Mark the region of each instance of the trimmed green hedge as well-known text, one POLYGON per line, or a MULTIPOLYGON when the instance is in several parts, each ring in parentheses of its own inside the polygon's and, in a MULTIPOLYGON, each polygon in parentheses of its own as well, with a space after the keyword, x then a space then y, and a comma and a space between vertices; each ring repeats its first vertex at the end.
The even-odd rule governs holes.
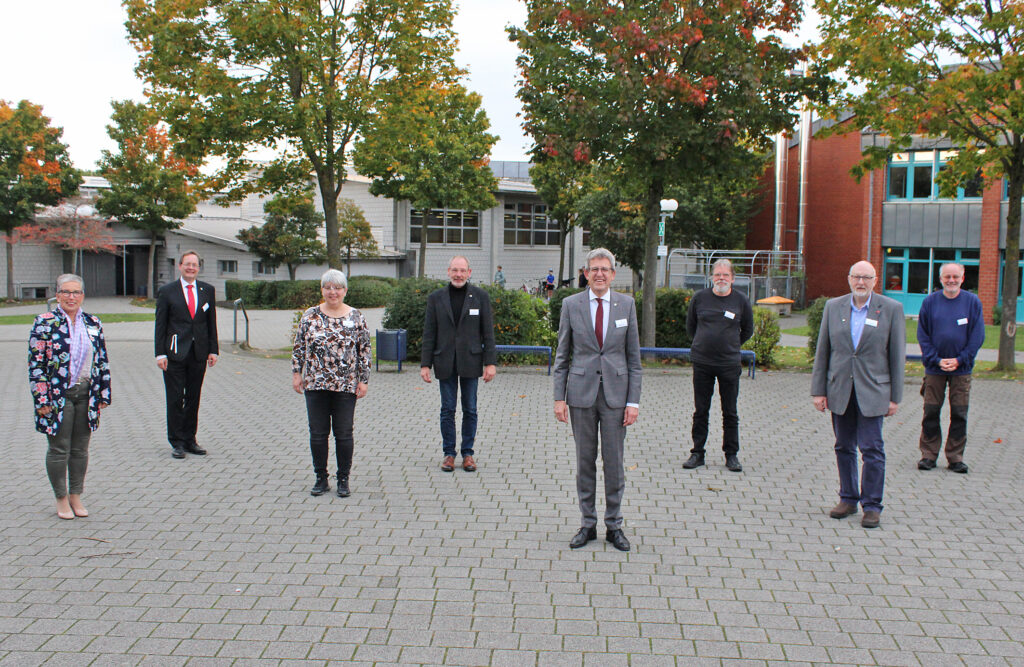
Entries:
POLYGON ((401 281, 395 288, 386 309, 382 324, 385 329, 406 329, 407 355, 410 360, 419 360, 421 355, 423 328, 427 299, 430 293, 447 284, 446 280, 423 278, 409 278, 401 281))
MULTIPOLYGON (((246 308, 289 309, 303 310, 322 301, 320 280, 278 281, 247 281, 231 280, 225 281, 225 291, 226 299, 232 301, 241 297, 246 308)), ((386 306, 398 280, 391 278, 364 276, 357 276, 349 279, 345 303, 353 307, 362 309, 386 306)))
MULTIPOLYGON (((690 347, 692 340, 686 329, 686 321, 689 304, 693 296, 693 291, 688 289, 674 288, 661 288, 656 291, 656 317, 655 338, 657 347, 672 347, 685 348, 690 347)), ((638 321, 641 331, 643 326, 642 303, 642 293, 637 293, 636 300, 638 321)))
POLYGON ((561 306, 563 300, 567 297, 584 290, 585 288, 564 287, 556 289, 548 303, 549 311, 549 324, 552 331, 557 332, 560 320, 561 306))
POLYGON ((390 300, 398 282, 396 279, 386 279, 368 276, 358 276, 348 279, 348 291, 346 295, 345 302, 352 307, 360 309, 385 307, 390 300))
POLYGON ((818 298, 806 309, 807 323, 809 332, 808 336, 807 349, 808 358, 813 360, 816 352, 816 347, 825 305, 828 301, 828 297, 823 296, 818 298))

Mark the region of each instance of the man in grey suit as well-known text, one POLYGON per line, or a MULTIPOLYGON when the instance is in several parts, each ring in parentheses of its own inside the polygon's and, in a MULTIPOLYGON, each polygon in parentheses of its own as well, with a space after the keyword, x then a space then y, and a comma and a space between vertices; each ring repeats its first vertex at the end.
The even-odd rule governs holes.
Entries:
POLYGON ((857 512, 858 502, 863 508, 862 526, 873 529, 880 524, 885 468, 885 455, 882 434, 883 417, 895 415, 903 394, 905 355, 905 323, 902 304, 873 291, 878 278, 871 262, 859 261, 851 267, 848 278, 851 294, 829 300, 824 309, 813 368, 811 393, 814 406, 820 411, 831 410, 835 439, 835 447, 840 485, 840 502, 829 512, 832 518, 840 519, 857 512), (857 454, 858 448, 864 461, 858 485, 857 454))
POLYGON ((577 456, 577 488, 582 518, 582 527, 570 542, 571 549, 579 548, 596 538, 596 465, 599 432, 603 465, 606 501, 605 524, 607 541, 620 551, 629 551, 630 545, 622 530, 621 504, 625 483, 623 450, 626 428, 635 422, 638 415, 642 376, 639 340, 635 302, 631 297, 611 291, 610 286, 615 276, 615 258, 607 249, 593 249, 586 257, 586 272, 589 288, 562 301, 554 375, 554 411, 556 419, 563 422, 571 421, 577 456))

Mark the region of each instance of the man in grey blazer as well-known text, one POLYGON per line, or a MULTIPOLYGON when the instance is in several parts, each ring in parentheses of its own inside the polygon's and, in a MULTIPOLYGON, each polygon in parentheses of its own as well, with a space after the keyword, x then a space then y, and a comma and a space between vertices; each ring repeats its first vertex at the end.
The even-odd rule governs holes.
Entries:
POLYGON ((601 248, 588 252, 585 270, 589 288, 562 301, 554 375, 554 411, 556 419, 563 422, 571 421, 577 456, 577 488, 582 518, 582 527, 570 542, 571 549, 579 548, 596 538, 596 461, 600 434, 606 501, 605 524, 607 541, 620 551, 629 551, 630 545, 622 530, 621 502, 625 484, 623 450, 626 428, 635 422, 638 415, 642 376, 639 340, 635 302, 631 297, 611 291, 610 286, 615 276, 615 258, 608 250, 601 248))
POLYGON ((858 502, 863 508, 862 526, 873 529, 879 525, 884 485, 885 455, 882 434, 883 417, 895 415, 903 394, 905 355, 905 323, 902 305, 897 301, 874 292, 877 275, 872 263, 861 261, 851 267, 848 278, 851 294, 829 300, 824 309, 813 368, 811 393, 814 406, 820 411, 831 410, 840 487, 840 502, 829 512, 832 518, 840 519, 857 512, 858 502), (864 461, 858 485, 857 454, 858 448, 864 461))

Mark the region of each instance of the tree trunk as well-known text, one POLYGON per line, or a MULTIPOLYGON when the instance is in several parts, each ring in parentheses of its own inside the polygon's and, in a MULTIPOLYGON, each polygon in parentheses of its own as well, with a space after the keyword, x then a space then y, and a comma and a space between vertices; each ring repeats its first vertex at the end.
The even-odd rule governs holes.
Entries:
POLYGON ((1015 371, 1015 341, 1017 314, 1018 284, 1020 249, 1021 198, 1024 193, 1024 161, 1016 160, 1017 164, 1009 175, 1005 254, 1002 289, 1002 309, 998 355, 996 369, 1011 372, 1015 371))
POLYGON ((346 250, 347 250, 346 255, 346 277, 351 279, 351 264, 352 248, 350 244, 346 250))
POLYGON ((321 195, 324 210, 328 268, 341 269, 341 260, 339 234, 339 226, 337 214, 337 194, 335 190, 335 180, 332 172, 328 169, 317 170, 317 180, 321 195))
POLYGON ((657 248, 659 239, 658 226, 660 215, 660 201, 663 194, 664 184, 661 178, 659 165, 652 165, 652 170, 655 175, 647 190, 645 247, 644 260, 644 275, 647 279, 643 283, 641 346, 655 347, 656 317, 656 295, 658 259, 657 248))
POLYGON ((427 236, 428 220, 430 213, 430 209, 425 209, 422 216, 420 245, 419 250, 417 277, 421 278, 425 278, 425 258, 427 246, 427 236))
POLYGON ((286 264, 289 274, 289 281, 295 281, 295 276, 297 265, 289 263, 286 264))
POLYGON ((7 232, 7 242, 5 242, 6 254, 7 299, 12 299, 16 298, 14 291, 13 268, 13 232, 7 232))
POLYGON ((151 241, 149 250, 147 274, 148 278, 147 294, 147 298, 151 299, 155 299, 156 279, 155 260, 157 236, 156 233, 151 233, 151 241))

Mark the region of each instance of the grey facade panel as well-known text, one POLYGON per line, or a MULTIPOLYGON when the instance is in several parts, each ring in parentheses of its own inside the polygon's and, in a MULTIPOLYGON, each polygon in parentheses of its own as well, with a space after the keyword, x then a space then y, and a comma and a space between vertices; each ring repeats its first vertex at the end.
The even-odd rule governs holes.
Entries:
MULTIPOLYGON (((1000 208, 999 248, 1005 249, 1006 245, 1006 234, 1008 211, 1009 205, 1008 201, 1002 201, 1000 208)), ((1024 224, 1022 224, 1019 242, 1024 247, 1024 224)))
POLYGON ((882 209, 882 245, 888 247, 918 247, 979 248, 982 202, 961 202, 941 201, 937 202, 884 202, 882 209))

